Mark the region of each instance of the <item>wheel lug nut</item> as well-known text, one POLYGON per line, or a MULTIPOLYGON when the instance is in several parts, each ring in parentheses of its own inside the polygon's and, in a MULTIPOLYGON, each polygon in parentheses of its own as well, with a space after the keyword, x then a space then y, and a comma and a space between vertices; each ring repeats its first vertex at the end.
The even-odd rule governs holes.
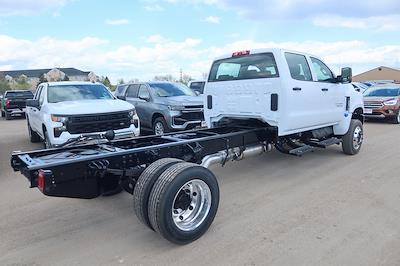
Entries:
POLYGON ((179 216, 179 219, 182 220, 183 220, 183 216, 179 216))
POLYGON ((178 211, 176 210, 172 211, 175 213, 173 214, 178 214, 178 211))
POLYGON ((192 195, 194 196, 197 196, 197 193, 195 192, 194 191, 192 195))
POLYGON ((193 210, 193 206, 189 206, 189 210, 193 210))

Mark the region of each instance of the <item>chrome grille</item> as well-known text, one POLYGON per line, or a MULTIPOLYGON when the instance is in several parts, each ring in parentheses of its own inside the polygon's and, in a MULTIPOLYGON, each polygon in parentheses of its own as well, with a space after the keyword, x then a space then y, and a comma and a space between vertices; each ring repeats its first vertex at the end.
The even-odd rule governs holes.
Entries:
POLYGON ((369 109, 379 109, 383 107, 383 103, 379 102, 364 102, 364 108, 369 109))

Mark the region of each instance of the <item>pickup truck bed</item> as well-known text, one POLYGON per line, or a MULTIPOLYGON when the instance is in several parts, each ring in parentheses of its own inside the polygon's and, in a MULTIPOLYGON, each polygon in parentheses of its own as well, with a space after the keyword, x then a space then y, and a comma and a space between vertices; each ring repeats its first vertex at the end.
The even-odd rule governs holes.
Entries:
POLYGON ((5 117, 6 119, 10 119, 13 116, 18 116, 25 115, 26 101, 28 99, 32 99, 34 94, 30 91, 6 91, 4 95, 4 98, 1 103, 1 115, 5 117))

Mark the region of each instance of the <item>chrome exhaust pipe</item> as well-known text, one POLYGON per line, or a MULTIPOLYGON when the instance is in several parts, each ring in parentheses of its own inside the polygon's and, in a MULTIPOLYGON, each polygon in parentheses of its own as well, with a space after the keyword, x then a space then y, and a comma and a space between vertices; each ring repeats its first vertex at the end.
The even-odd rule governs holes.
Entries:
POLYGON ((205 156, 202 161, 201 166, 208 168, 212 165, 217 164, 222 164, 222 165, 229 161, 239 161, 245 158, 250 157, 257 155, 261 155, 263 153, 271 150, 272 148, 271 144, 260 144, 262 145, 251 146, 247 147, 243 152, 240 148, 234 148, 227 151, 221 151, 217 153, 205 156))

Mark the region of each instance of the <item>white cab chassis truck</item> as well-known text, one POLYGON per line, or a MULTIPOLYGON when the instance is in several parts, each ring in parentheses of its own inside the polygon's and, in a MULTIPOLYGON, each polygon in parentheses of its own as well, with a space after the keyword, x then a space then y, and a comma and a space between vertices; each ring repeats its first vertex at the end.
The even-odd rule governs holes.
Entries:
POLYGON ((215 217, 219 203, 219 188, 217 180, 209 167, 214 164, 224 164, 230 161, 238 161, 250 156, 258 155, 274 149, 289 155, 300 156, 317 148, 325 148, 331 145, 341 144, 345 154, 354 155, 359 152, 363 141, 363 102, 361 93, 354 90, 351 84, 351 68, 343 68, 340 76, 336 76, 322 60, 312 55, 278 49, 267 49, 252 51, 241 51, 219 58, 213 62, 204 91, 204 112, 209 128, 172 133, 161 136, 149 136, 132 139, 112 140, 113 132, 106 132, 108 142, 91 143, 81 138, 76 141, 75 146, 27 152, 14 152, 11 157, 11 165, 14 170, 22 173, 29 181, 31 187, 36 187, 47 196, 82 198, 86 199, 109 195, 125 190, 133 195, 134 211, 139 221, 171 242, 178 244, 187 244, 201 237, 208 229, 215 217))

